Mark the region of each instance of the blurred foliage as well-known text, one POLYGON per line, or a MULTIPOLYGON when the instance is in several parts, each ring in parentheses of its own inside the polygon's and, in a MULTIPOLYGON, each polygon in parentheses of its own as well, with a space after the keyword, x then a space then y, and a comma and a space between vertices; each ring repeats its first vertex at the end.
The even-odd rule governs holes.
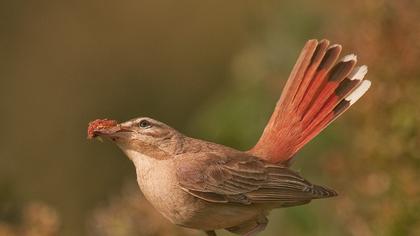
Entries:
POLYGON ((200 235, 199 231, 178 227, 174 225, 160 215, 157 211, 153 210, 151 205, 144 199, 135 183, 128 183, 123 189, 122 193, 118 196, 113 197, 109 202, 109 204, 94 211, 92 218, 89 222, 89 235, 106 236, 146 235, 163 236, 185 236, 189 236, 200 235))
POLYGON ((42 1, 4 1, 0 3, 0 14, 3 19, 0 25, 0 103, 3 134, 0 138, 0 235, 48 236, 53 235, 202 235, 197 231, 181 229, 164 220, 142 197, 134 183, 134 168, 111 143, 89 143, 84 139, 86 125, 89 120, 102 117, 126 119, 144 115, 155 117, 194 137, 199 137, 243 149, 249 148, 258 138, 303 44, 308 38, 326 38, 343 45, 345 53, 356 52, 361 63, 369 66, 368 78, 374 82, 371 90, 348 112, 300 152, 293 168, 314 182, 328 185, 338 190, 339 197, 302 206, 273 211, 268 229, 260 235, 358 235, 420 235, 420 151, 420 2, 413 0, 357 0, 350 2, 327 1, 317 2, 299 0, 291 2, 270 1, 212 1, 204 3, 193 1, 82 1, 42 1), (131 180, 121 191, 125 179, 131 180))
POLYGON ((21 211, 19 223, 11 223, 0 221, 0 235, 9 236, 53 236, 58 235, 59 230, 60 226, 60 220, 58 215, 56 211, 49 206, 43 203, 37 202, 31 202, 23 207, 22 211, 21 211))

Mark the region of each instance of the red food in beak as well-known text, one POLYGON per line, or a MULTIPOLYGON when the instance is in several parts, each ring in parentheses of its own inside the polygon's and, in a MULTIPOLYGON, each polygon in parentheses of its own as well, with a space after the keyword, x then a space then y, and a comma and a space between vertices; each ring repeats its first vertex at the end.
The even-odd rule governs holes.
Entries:
POLYGON ((118 122, 116 120, 102 119, 97 119, 89 123, 88 127, 87 134, 88 139, 91 139, 99 135, 97 134, 107 129, 113 127, 117 126, 118 122))

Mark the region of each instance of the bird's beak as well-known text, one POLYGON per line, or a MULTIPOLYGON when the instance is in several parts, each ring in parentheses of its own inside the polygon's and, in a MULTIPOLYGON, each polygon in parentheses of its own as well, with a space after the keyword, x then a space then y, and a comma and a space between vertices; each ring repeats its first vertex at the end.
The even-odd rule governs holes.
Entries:
POLYGON ((131 129, 123 124, 118 124, 118 122, 114 120, 102 119, 97 119, 97 120, 90 122, 88 128, 88 138, 91 139, 100 136, 106 137, 110 138, 114 140, 120 137, 124 133, 133 132, 131 129))

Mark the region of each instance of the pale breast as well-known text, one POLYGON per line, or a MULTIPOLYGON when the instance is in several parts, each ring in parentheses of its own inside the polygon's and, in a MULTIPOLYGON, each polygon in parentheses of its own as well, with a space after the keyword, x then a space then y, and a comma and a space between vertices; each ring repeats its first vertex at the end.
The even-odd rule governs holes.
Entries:
POLYGON ((197 207, 197 200, 185 192, 178 186, 175 174, 173 168, 172 160, 157 160, 147 156, 140 155, 136 155, 136 157, 132 159, 136 167, 137 179, 138 184, 145 197, 157 210, 173 223, 177 224, 181 224, 189 218, 193 217, 193 212, 197 207))

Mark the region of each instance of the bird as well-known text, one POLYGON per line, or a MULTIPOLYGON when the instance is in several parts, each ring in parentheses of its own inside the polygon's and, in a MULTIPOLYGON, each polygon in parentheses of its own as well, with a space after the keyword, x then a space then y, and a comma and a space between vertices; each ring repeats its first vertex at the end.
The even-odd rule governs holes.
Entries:
POLYGON ((311 39, 306 42, 276 104, 273 112, 257 143, 248 151, 241 151, 224 145, 189 137, 164 123, 148 117, 135 118, 121 123, 108 119, 97 119, 88 124, 88 138, 103 137, 116 144, 134 164, 136 170, 137 182, 144 196, 163 216, 176 225, 205 231, 208 236, 216 236, 216 230, 223 229, 244 236, 254 236, 263 231, 268 223, 267 217, 272 209, 308 204, 311 200, 337 196, 337 192, 330 188, 311 183, 291 168, 292 160, 297 152, 366 93, 372 83, 368 80, 364 80, 367 70, 367 65, 357 66, 357 58, 353 53, 338 59, 343 47, 338 44, 330 44, 330 40, 321 40, 311 39))

